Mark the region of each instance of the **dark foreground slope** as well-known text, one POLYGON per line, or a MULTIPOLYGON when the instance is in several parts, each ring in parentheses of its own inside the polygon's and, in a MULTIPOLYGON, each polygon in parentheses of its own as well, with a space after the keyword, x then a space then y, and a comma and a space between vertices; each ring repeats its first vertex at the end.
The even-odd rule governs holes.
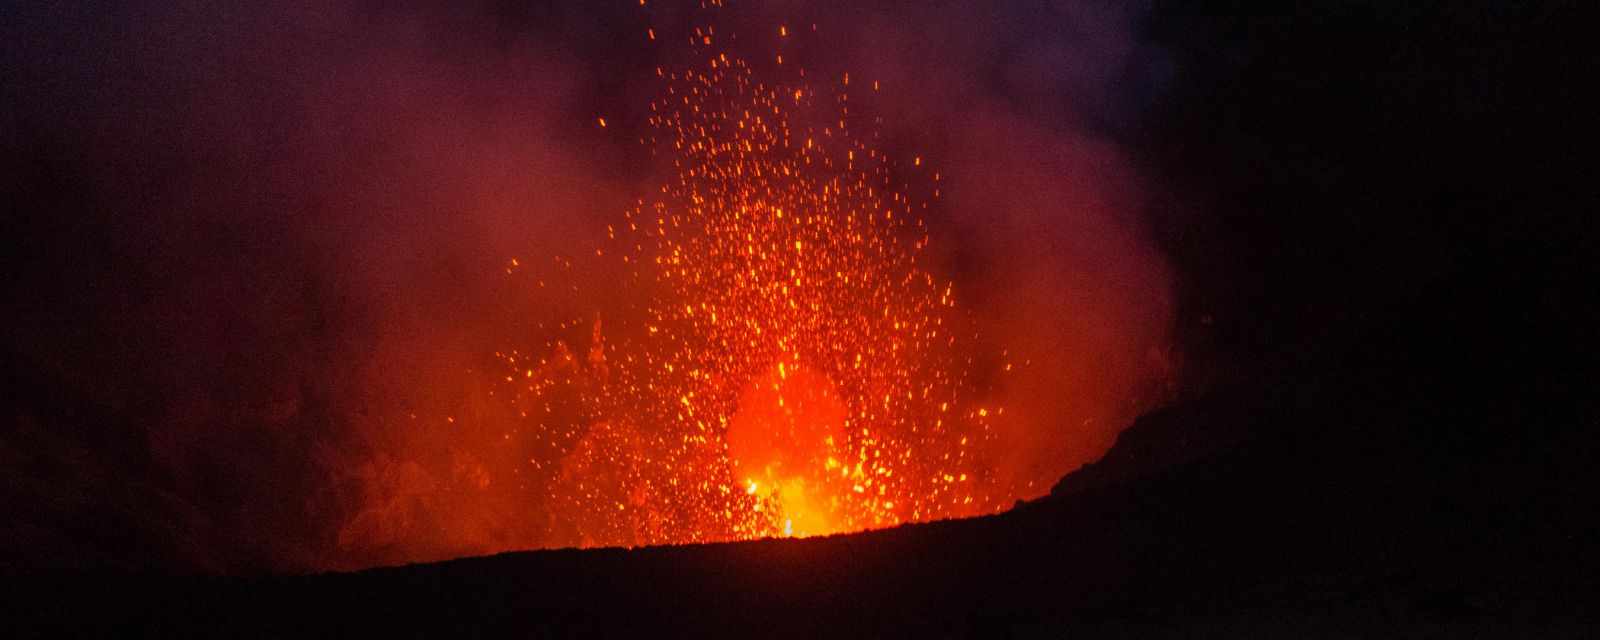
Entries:
POLYGON ((1549 368, 1572 343, 1560 326, 1540 326, 1539 293, 1493 295, 1507 304, 1435 324, 1439 310, 1461 312, 1487 297, 1466 278, 1390 312, 1344 349, 1266 383, 1215 391, 1151 415, 1131 427, 1103 460, 1063 479, 1052 495, 999 516, 828 538, 672 548, 519 553, 348 574, 252 578, 182 578, 119 574, 14 576, 3 616, 12 631, 106 634, 253 636, 356 634, 385 636, 646 634, 675 636, 1054 635, 1064 632, 1119 636, 1424 634, 1447 637, 1591 634, 1597 625, 1593 503, 1586 498, 1595 404, 1567 372, 1549 368))

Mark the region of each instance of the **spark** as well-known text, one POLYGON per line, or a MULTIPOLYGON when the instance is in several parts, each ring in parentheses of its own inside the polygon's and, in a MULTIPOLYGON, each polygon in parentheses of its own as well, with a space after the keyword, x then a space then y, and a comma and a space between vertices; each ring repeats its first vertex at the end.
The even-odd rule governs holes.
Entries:
MULTIPOLYGON (((662 91, 650 107, 648 152, 668 161, 678 174, 632 206, 606 233, 616 250, 593 249, 595 258, 621 261, 637 317, 605 325, 627 339, 614 344, 593 318, 588 357, 579 359, 565 341, 550 339, 536 367, 516 351, 502 352, 507 388, 498 396, 523 416, 536 411, 551 417, 526 436, 552 448, 528 462, 548 471, 541 490, 551 518, 548 546, 659 544, 834 533, 994 511, 1007 502, 974 443, 994 442, 990 409, 973 405, 983 399, 951 328, 965 323, 949 283, 923 267, 928 234, 921 217, 927 205, 887 153, 864 142, 875 138, 864 126, 859 138, 846 128, 849 74, 830 87, 763 82, 743 59, 718 53, 703 68, 659 69, 662 91)), ((709 46, 713 32, 706 28, 695 39, 709 46)), ((589 321, 575 320, 559 326, 581 328, 589 321)))

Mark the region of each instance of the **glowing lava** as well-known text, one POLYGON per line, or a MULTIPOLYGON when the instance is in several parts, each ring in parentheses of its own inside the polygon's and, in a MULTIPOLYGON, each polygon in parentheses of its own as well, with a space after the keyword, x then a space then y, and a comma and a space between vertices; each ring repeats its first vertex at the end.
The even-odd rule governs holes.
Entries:
POLYGON ((843 526, 838 517, 840 507, 835 485, 839 484, 842 452, 839 443, 845 442, 846 407, 833 383, 820 373, 795 362, 780 362, 769 374, 751 382, 740 395, 726 437, 735 476, 747 483, 747 493, 777 503, 789 535, 816 535, 836 532, 843 526))

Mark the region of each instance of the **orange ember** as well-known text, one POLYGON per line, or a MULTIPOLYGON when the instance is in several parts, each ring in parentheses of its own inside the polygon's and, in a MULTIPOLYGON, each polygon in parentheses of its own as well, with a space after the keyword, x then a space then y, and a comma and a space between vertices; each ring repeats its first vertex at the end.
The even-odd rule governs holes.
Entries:
POLYGON ((919 257, 929 241, 919 214, 928 205, 910 196, 910 181, 932 185, 920 159, 899 162, 856 137, 844 79, 829 91, 761 83, 744 61, 718 53, 703 70, 658 71, 665 88, 651 109, 649 144, 678 174, 625 214, 596 254, 622 260, 629 276, 620 286, 639 304, 640 326, 625 326, 608 341, 596 319, 585 358, 554 342, 535 365, 516 352, 504 355, 508 396, 522 416, 535 415, 560 459, 547 487, 551 546, 682 543, 784 535, 817 535, 994 511, 1006 503, 978 458, 1000 411, 974 405, 968 367, 955 347, 972 332, 956 309, 951 284, 922 269, 919 257), (795 117, 821 109, 828 117, 795 117))

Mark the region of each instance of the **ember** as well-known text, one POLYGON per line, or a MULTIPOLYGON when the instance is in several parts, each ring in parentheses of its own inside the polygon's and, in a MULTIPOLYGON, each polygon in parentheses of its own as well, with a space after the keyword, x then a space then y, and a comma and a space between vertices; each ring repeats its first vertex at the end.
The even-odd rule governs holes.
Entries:
POLYGON ((644 327, 622 327, 628 341, 606 342, 596 319, 585 364, 579 366, 564 343, 552 342, 536 368, 517 353, 504 354, 504 393, 523 415, 553 414, 554 397, 575 399, 571 423, 543 422, 544 439, 566 441, 559 479, 550 488, 555 520, 565 521, 582 545, 656 544, 831 533, 993 511, 1005 502, 973 451, 993 437, 988 423, 1000 414, 973 405, 968 362, 954 348, 971 330, 955 308, 954 286, 919 267, 919 255, 929 241, 908 181, 936 182, 937 174, 878 151, 854 134, 846 76, 826 91, 804 84, 766 84, 742 60, 719 53, 702 69, 658 70, 665 89, 651 107, 652 149, 679 171, 675 179, 625 213, 596 255, 612 256, 629 266, 629 290, 643 307, 644 327), (820 107, 834 111, 820 127, 790 114, 820 107))

